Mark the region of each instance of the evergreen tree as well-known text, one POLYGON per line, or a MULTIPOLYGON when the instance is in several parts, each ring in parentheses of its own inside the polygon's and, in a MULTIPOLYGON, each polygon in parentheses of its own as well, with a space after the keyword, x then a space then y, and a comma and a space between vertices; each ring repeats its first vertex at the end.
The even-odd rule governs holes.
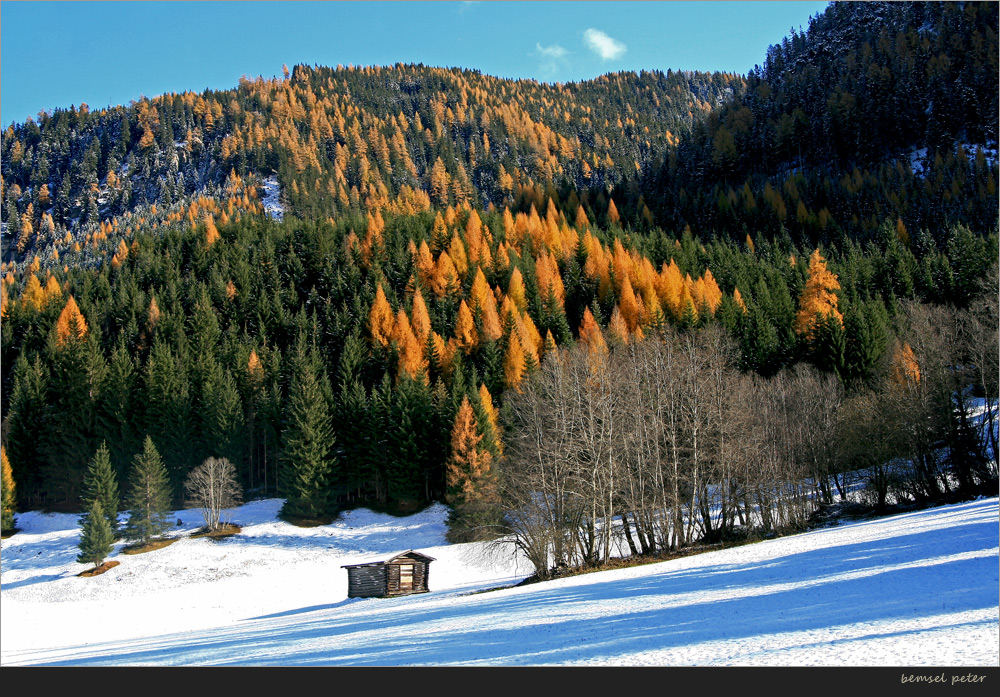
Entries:
POLYGON ((372 448, 374 437, 368 397, 363 384, 355 379, 351 383, 342 384, 334 413, 339 446, 346 466, 340 483, 360 497, 374 488, 374 470, 372 448))
POLYGON ((314 356, 306 353, 304 341, 300 340, 293 362, 293 371, 285 415, 285 429, 282 435, 284 471, 281 490, 287 498, 284 509, 287 514, 316 517, 328 509, 328 479, 331 473, 331 454, 334 441, 328 404, 321 387, 318 362, 314 356))
POLYGON ((81 563, 93 563, 95 568, 99 567, 104 560, 112 550, 114 537, 106 515, 101 505, 100 500, 95 498, 91 503, 90 507, 82 522, 81 538, 79 543, 80 553, 77 557, 77 561, 81 563))
POLYGON ((169 485, 167 471, 151 437, 147 436, 143 445, 143 452, 135 457, 130 478, 130 490, 126 503, 129 510, 129 516, 123 532, 123 538, 144 544, 167 530, 170 501, 169 485))
POLYGON ((112 536, 116 537, 118 533, 118 520, 119 498, 117 479, 111 464, 109 450, 103 441, 91 461, 84 479, 84 492, 82 503, 85 510, 91 509, 93 502, 98 501, 105 514, 112 536))
POLYGON ((154 436, 165 452, 164 462, 168 472, 171 497, 180 497, 184 480, 194 461, 194 444, 192 437, 194 419, 191 400, 189 375, 183 353, 171 349, 167 339, 161 337, 164 332, 162 326, 150 352, 145 371, 145 402, 146 431, 154 436))
POLYGON ((387 495, 392 501, 410 504, 427 500, 440 492, 440 470, 445 456, 442 447, 444 438, 437 420, 430 388, 425 382, 404 377, 389 395, 384 425, 388 458, 386 464, 387 495))
POLYGON ((966 307, 974 296, 982 279, 996 258, 997 241, 975 236, 965 225, 956 225, 950 232, 947 243, 947 256, 953 273, 952 294, 951 300, 961 307, 966 307))
MULTIPOLYGON (((506 368, 505 356, 500 341, 484 340, 476 350, 474 364, 480 369, 483 380, 491 390, 501 391, 505 382, 506 368)), ((521 371, 523 376, 524 369, 522 352, 521 371)))
POLYGON ((112 354, 100 408, 104 429, 103 434, 105 441, 109 446, 111 461, 115 473, 120 477, 124 476, 133 454, 142 446, 136 429, 138 425, 135 411, 138 401, 134 392, 137 386, 136 364, 124 342, 119 341, 112 354))
POLYGON ((845 371, 845 353, 846 353, 844 328, 840 321, 833 315, 828 315, 814 327, 814 332, 812 344, 812 360, 819 369, 837 374, 843 378, 845 371))
POLYGON ((877 307, 866 303, 860 307, 856 305, 850 306, 845 314, 844 327, 845 346, 844 351, 844 371, 841 377, 847 382, 857 381, 872 386, 878 364, 886 350, 888 339, 883 318, 877 307))
POLYGON ((777 329, 773 325, 756 302, 750 301, 747 312, 740 317, 738 335, 741 351, 741 364, 744 370, 757 372, 765 376, 774 375, 782 366, 780 351, 780 341, 777 329))
POLYGON ((197 414, 200 425, 200 437, 201 453, 195 458, 204 461, 205 457, 212 456, 223 457, 234 463, 242 463, 244 450, 244 418, 243 409, 235 381, 229 371, 224 369, 210 354, 202 360, 202 378, 199 390, 199 406, 197 414))
POLYGON ((51 386, 49 429, 45 442, 47 461, 43 478, 48 489, 67 501, 76 502, 80 495, 80 489, 87 464, 96 449, 98 432, 100 427, 98 406, 108 368, 95 333, 78 331, 80 324, 75 315, 70 317, 71 330, 63 340, 57 342, 51 386))
POLYGON ((21 489, 21 503, 34 501, 41 494, 41 472, 45 460, 38 434, 46 432, 47 393, 50 381, 50 370, 47 363, 43 362, 41 356, 36 354, 31 362, 22 352, 15 362, 13 373, 13 386, 9 407, 7 443, 12 461, 13 475, 21 489))

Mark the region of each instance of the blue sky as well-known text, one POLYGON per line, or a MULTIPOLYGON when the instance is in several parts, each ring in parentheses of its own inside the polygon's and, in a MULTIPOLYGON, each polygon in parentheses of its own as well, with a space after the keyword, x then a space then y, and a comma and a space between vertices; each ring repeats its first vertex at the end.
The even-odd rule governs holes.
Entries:
POLYGON ((241 75, 280 76, 282 65, 391 65, 398 62, 473 68, 494 76, 566 82, 592 78, 610 71, 653 69, 717 70, 744 74, 763 60, 767 46, 781 41, 791 28, 806 28, 810 17, 823 11, 827 2, 114 2, 5 2, 0 9, 0 122, 5 126, 46 110, 86 102, 94 109, 161 93, 233 88, 241 75))

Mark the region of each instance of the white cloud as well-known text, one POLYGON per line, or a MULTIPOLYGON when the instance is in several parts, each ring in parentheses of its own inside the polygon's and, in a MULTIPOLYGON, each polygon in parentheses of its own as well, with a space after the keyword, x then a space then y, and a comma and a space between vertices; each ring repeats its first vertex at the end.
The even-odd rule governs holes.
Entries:
POLYGON ((614 39, 603 32, 593 28, 589 28, 584 33, 584 40, 588 48, 598 55, 603 60, 611 60, 619 58, 626 52, 627 48, 625 44, 614 39))
POLYGON ((551 79, 557 76, 561 71, 569 66, 569 51, 556 43, 549 46, 543 46, 539 43, 536 43, 536 48, 532 55, 540 59, 539 66, 540 76, 551 79))
POLYGON ((557 44, 545 47, 538 43, 536 43, 536 53, 540 56, 557 59, 563 57, 567 54, 567 50, 557 44))

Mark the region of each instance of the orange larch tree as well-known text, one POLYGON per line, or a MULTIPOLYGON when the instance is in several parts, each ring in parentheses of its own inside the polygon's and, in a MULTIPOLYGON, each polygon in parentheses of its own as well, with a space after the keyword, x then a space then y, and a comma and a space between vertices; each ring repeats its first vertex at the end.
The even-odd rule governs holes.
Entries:
POLYGON ((11 467, 4 447, 0 445, 0 529, 6 531, 13 530, 15 526, 15 515, 16 490, 11 467))
POLYGON ((523 276, 519 268, 515 266, 508 284, 508 290, 507 295, 518 309, 523 312, 527 306, 526 288, 524 283, 523 276))
POLYGON ((62 297, 62 290, 55 276, 49 276, 47 280, 44 293, 45 297, 44 301, 46 305, 58 300, 62 297))
POLYGON ((207 247, 211 247, 220 237, 220 235, 215 224, 214 218, 211 214, 205 217, 206 235, 206 243, 207 247))
POLYGON ((516 331, 510 333, 507 350, 505 354, 503 366, 504 372, 504 384, 509 388, 519 392, 521 391, 520 384, 524 378, 525 370, 525 356, 518 333, 516 331))
POLYGON ((482 444, 483 436, 479 431, 476 417, 468 396, 464 396, 452 429, 451 451, 446 468, 447 501, 454 505, 481 502, 490 502, 496 500, 496 488, 491 469, 492 457, 490 453, 482 444))
POLYGON ((469 353, 478 345, 479 339, 475 326, 473 315, 466 302, 463 299, 460 304, 455 326, 455 339, 459 348, 465 353, 469 353))
POLYGON ((607 346, 601 330, 589 308, 585 308, 578 333, 580 342, 586 345, 592 353, 601 353, 607 351, 607 346))
POLYGON ((415 379, 422 375, 426 378, 428 363, 423 350, 423 345, 417 341, 406 313, 401 307, 396 316, 392 334, 392 339, 395 344, 398 355, 398 376, 406 374, 415 379))
POLYGON ((555 298, 558 308, 564 311, 565 294, 564 285, 561 278, 556 259, 552 254, 543 252, 536 261, 536 272, 539 294, 543 300, 547 300, 550 296, 555 298))
POLYGON ((738 288, 734 288, 733 297, 734 304, 744 313, 748 311, 744 300, 738 288))
POLYGON ((85 336, 88 330, 87 324, 75 301, 74 297, 71 294, 56 323, 57 340, 59 345, 63 345, 71 335, 81 339, 85 336))
POLYGON ((480 405, 488 423, 488 429, 482 428, 484 437, 490 437, 494 442, 485 444, 488 449, 492 445, 492 451, 498 455, 502 455, 503 451, 503 444, 500 435, 500 427, 497 413, 490 393, 483 382, 480 386, 478 393, 480 405))
POLYGON ((502 336, 502 329, 494 295, 491 291, 481 268, 477 267, 470 295, 473 310, 479 313, 484 338, 494 341, 502 336))
POLYGON ((391 340, 394 321, 392 310, 387 300, 380 283, 376 291, 376 296, 369 313, 369 320, 368 324, 373 343, 386 348, 391 340))
POLYGON ((630 281, 627 274, 622 281, 619 302, 620 313, 630 332, 635 333, 639 326, 640 320, 640 305, 635 295, 630 281))
POLYGON ((467 253, 470 264, 481 263, 481 258, 483 254, 483 249, 485 245, 483 234, 482 222, 476 210, 472 210, 468 218, 465 229, 465 237, 467 249, 467 253))
POLYGON ((827 269, 825 260, 817 248, 810 257, 806 283, 799 300, 799 307, 795 324, 795 331, 809 342, 812 338, 818 321, 824 321, 832 315, 843 326, 843 317, 838 308, 838 299, 835 291, 841 287, 835 275, 827 269))
POLYGON ((247 367, 247 371, 250 378, 251 382, 256 384, 264 378, 264 371, 257 353, 255 349, 252 349, 249 355, 247 367))
POLYGON ((539 353, 542 350, 543 340, 541 336, 528 313, 524 312, 520 316, 516 317, 513 327, 517 332, 520 339, 522 348, 524 350, 526 365, 528 368, 537 367, 540 358, 539 353))
POLYGON ((414 265, 419 279, 427 288, 431 288, 435 274, 435 263, 429 247, 426 240, 422 240, 414 258, 414 265))
POLYGON ((611 320, 608 326, 609 337, 613 342, 621 344, 629 344, 629 331, 618 305, 616 305, 613 311, 611 320))
POLYGON ((469 268, 469 261, 465 245, 457 231, 453 234, 447 251, 450 256, 458 275, 464 278, 469 268))
POLYGON ((609 225, 620 225, 620 216, 616 206, 612 198, 609 203, 608 214, 607 213, 609 225))
POLYGON ((714 315, 717 310, 722 298, 722 292, 710 270, 706 269, 705 273, 702 278, 703 286, 702 293, 704 301, 710 312, 714 315))
POLYGON ((20 301, 25 307, 29 307, 37 311, 41 310, 45 303, 45 293, 37 276, 33 273, 30 273, 25 288, 20 297, 20 301))
POLYGON ((897 345, 893 357, 891 372, 892 381, 896 384, 902 386, 919 384, 921 378, 920 369, 914 353, 910 344, 905 342, 901 345, 897 345))
POLYGON ((157 325, 161 316, 161 312, 158 306, 155 296, 151 298, 147 313, 147 330, 152 331, 157 325))
POLYGON ((411 325, 415 336, 420 344, 422 345, 426 342, 431 330, 431 323, 428 311, 420 289, 416 288, 414 292, 411 313, 411 325))
POLYGON ((439 297, 444 297, 450 292, 458 291, 459 283, 459 275, 456 267, 447 251, 443 251, 439 256, 435 266, 434 276, 431 285, 433 292, 439 297))
POLYGON ((658 298, 662 307, 675 319, 679 318, 683 311, 681 304, 681 297, 684 285, 684 280, 680 270, 673 258, 669 264, 664 263, 656 282, 658 298))
POLYGON ((481 311, 481 332, 483 337, 488 340, 495 341, 501 338, 503 333, 495 298, 492 293, 488 293, 483 301, 481 311))

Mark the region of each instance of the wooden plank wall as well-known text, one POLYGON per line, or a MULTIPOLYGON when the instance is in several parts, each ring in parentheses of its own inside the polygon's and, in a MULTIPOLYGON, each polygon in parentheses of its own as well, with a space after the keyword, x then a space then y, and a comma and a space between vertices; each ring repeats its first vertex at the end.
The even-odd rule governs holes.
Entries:
POLYGON ((348 597, 380 597, 386 594, 385 572, 387 568, 383 565, 376 566, 365 566, 348 569, 349 583, 348 597))

